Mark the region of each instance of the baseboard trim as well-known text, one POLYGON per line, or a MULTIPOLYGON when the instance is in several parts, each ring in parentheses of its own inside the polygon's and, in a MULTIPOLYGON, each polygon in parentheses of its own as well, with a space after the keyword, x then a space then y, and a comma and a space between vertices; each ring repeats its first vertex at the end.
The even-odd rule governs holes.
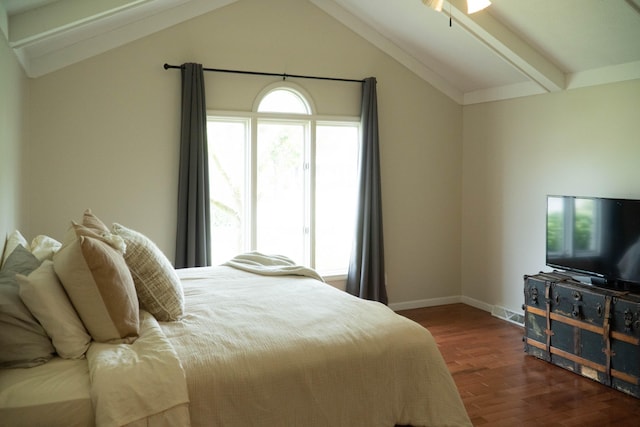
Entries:
POLYGON ((462 302, 463 297, 459 296, 452 296, 450 297, 436 298, 430 299, 426 299, 394 303, 389 304, 389 306, 392 310, 397 311, 413 309, 426 307, 430 307, 444 305, 453 304, 462 302))
POLYGON ((491 305, 475 299, 463 296, 453 296, 449 297, 417 300, 388 304, 393 311, 398 311, 445 305, 458 303, 462 303, 479 309, 488 312, 493 316, 519 326, 524 326, 524 318, 523 314, 515 312, 509 309, 495 305, 491 305))
POLYGON ((482 301, 471 298, 470 297, 462 296, 461 301, 463 303, 471 306, 491 313, 493 308, 493 306, 482 301))

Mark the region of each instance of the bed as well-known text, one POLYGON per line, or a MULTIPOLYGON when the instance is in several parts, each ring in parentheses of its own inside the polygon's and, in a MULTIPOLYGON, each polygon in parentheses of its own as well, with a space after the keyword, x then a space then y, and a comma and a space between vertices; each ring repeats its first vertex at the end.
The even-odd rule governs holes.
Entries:
MULTIPOLYGON (((376 302, 360 300, 325 283, 311 273, 292 266, 261 265, 257 270, 232 264, 222 266, 173 270, 171 277, 177 278, 180 316, 170 320, 151 305, 136 282, 138 329, 134 340, 126 332, 117 340, 97 341, 79 309, 75 308, 90 337, 82 357, 64 358, 54 351, 48 361, 33 367, 0 369, 0 426, 144 426, 341 426, 392 427, 396 425, 429 426, 471 426, 455 385, 429 331, 376 302)), ((55 260, 40 265, 53 270, 72 301, 71 294, 53 266, 55 260)), ((21 286, 34 273, 21 276, 21 286)), ((134 278, 140 271, 130 270, 134 278)), ((162 307, 171 312, 170 304, 162 307)))

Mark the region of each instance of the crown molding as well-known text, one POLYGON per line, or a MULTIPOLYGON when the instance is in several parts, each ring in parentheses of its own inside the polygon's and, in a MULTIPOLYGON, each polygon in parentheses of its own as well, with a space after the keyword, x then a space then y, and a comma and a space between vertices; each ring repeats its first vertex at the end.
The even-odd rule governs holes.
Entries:
POLYGON ((640 61, 626 63, 569 74, 567 77, 567 89, 574 89, 584 87, 611 83, 630 80, 640 79, 640 61))
POLYGON ((463 105, 469 105, 487 102, 504 100, 508 99, 543 94, 549 92, 533 81, 529 81, 525 82, 479 90, 465 93, 463 105))

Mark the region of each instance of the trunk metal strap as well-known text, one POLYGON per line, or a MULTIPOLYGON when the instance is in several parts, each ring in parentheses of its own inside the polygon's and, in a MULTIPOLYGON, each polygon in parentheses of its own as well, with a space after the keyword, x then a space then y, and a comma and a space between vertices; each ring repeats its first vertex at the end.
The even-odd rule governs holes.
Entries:
POLYGON ((551 284, 548 280, 545 283, 545 291, 546 313, 546 328, 545 332, 546 336, 546 360, 551 362, 551 337, 554 333, 551 328, 551 300, 550 296, 551 288, 551 284))
POLYGON ((611 304, 612 298, 609 296, 605 296, 605 309, 603 321, 603 338, 605 347, 603 350, 606 356, 605 375, 606 384, 611 387, 611 359, 615 354, 611 348, 611 335, 610 331, 611 323, 610 325, 611 315, 611 304))

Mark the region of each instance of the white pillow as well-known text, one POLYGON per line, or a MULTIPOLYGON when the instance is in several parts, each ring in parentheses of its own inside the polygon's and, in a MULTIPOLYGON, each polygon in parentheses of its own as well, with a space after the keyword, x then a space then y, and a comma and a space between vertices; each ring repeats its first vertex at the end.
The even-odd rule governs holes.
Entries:
POLYGON ((38 235, 32 240, 30 248, 31 253, 40 261, 48 260, 52 260, 53 256, 61 247, 61 243, 54 239, 48 236, 42 235, 38 235))
POLYGON ((56 351, 60 357, 67 359, 76 359, 83 358, 89 346, 91 339, 78 315, 72 305, 54 270, 53 261, 45 260, 39 267, 27 276, 19 274, 16 277, 20 287, 19 293, 23 302, 40 323, 51 338, 56 351))

